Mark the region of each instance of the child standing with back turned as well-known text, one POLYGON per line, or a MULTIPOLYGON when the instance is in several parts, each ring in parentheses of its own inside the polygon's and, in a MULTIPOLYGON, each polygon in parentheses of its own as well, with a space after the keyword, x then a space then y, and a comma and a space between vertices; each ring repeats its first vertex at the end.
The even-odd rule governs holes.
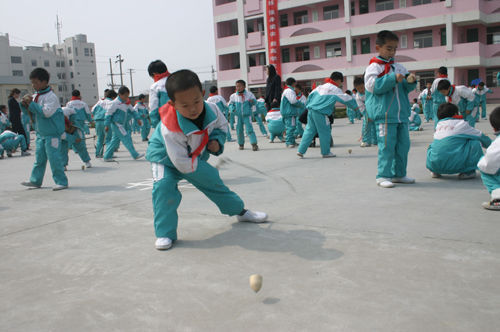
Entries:
POLYGON ((384 188, 393 188, 395 183, 412 184, 415 180, 406 176, 407 161, 410 143, 408 123, 410 114, 410 105, 408 97, 408 93, 416 88, 416 80, 414 75, 409 73, 407 69, 393 60, 398 46, 398 37, 391 31, 384 30, 378 33, 376 41, 376 49, 379 55, 371 59, 370 64, 367 68, 365 73, 366 105, 368 117, 374 120, 377 132, 378 150, 378 170, 376 178, 377 184, 384 188))
POLYGON ((216 204, 222 213, 233 216, 237 216, 238 221, 254 222, 258 223, 266 221, 267 214, 260 212, 253 212, 244 208, 244 204, 240 197, 226 187, 220 177, 218 170, 207 162, 210 154, 219 155, 223 153, 224 145, 228 128, 226 118, 217 108, 215 104, 204 102, 201 82, 194 72, 187 70, 181 70, 172 74, 165 85, 171 100, 159 110, 161 120, 149 143, 146 157, 152 164, 152 170, 154 183, 152 192, 154 215, 154 226, 157 239, 155 245, 157 250, 164 250, 169 249, 177 238, 177 231, 178 219, 177 209, 181 201, 181 194, 178 189, 177 184, 181 179, 185 179, 201 191, 216 204))

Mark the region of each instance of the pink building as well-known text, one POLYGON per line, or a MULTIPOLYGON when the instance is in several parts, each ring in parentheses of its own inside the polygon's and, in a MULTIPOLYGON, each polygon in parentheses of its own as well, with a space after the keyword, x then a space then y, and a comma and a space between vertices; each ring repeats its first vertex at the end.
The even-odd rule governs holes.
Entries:
MULTIPOLYGON (((458 85, 468 85, 473 79, 480 78, 495 91, 494 95, 488 95, 490 101, 500 101, 500 83, 496 81, 496 75, 500 70, 500 0, 332 0, 328 1, 312 0, 277 0, 278 4, 279 27, 282 69, 282 79, 293 77, 308 89, 316 82, 321 82, 335 70, 343 72, 346 77, 344 89, 352 89, 353 76, 362 75, 371 57, 375 55, 375 37, 379 30, 394 30, 400 39, 396 60, 402 63, 419 77, 421 85, 417 90, 423 89, 426 81, 433 80, 437 67, 448 66, 450 80, 458 85)), ((265 0, 213 0, 219 93, 228 98, 234 89, 236 79, 244 79, 255 94, 263 92, 266 80, 265 67, 268 55, 265 0)))

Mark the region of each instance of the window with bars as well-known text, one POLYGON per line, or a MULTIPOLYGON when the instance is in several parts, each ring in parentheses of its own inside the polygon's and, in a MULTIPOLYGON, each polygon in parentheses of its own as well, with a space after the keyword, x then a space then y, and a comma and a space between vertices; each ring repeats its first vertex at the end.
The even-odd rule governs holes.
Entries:
POLYGON ((414 48, 423 48, 432 47, 432 30, 426 30, 424 31, 414 32, 414 48))
POLYGON ((308 23, 308 12, 306 11, 299 11, 301 12, 296 12, 293 14, 294 18, 294 24, 296 25, 308 23))
POLYGON ((333 43, 329 43, 325 45, 326 57, 326 58, 337 57, 341 56, 342 54, 341 44, 340 42, 337 42, 333 43))
POLYGON ((376 8, 375 6, 376 11, 379 11, 390 10, 394 9, 394 1, 392 0, 376 0, 376 8))
POLYGON ((325 6, 323 9, 323 20, 327 20, 334 19, 339 17, 339 6, 337 5, 333 5, 331 6, 325 6))

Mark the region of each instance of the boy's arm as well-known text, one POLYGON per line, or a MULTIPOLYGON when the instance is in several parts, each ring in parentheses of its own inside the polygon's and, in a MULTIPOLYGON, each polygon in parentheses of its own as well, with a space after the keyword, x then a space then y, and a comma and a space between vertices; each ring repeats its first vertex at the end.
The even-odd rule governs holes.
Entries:
POLYGON ((484 134, 482 134, 479 139, 483 148, 487 148, 491 145, 492 141, 489 137, 484 134))
POLYGON ((214 153, 210 151, 209 152, 214 155, 219 155, 223 153, 224 147, 225 142, 227 137, 228 123, 225 117, 216 105, 214 111, 216 112, 217 118, 214 129, 209 136, 209 140, 216 140, 219 144, 219 151, 214 153))
POLYGON ((59 102, 54 93, 46 98, 45 97, 43 105, 38 104, 33 101, 29 104, 29 110, 34 113, 45 116, 47 118, 49 118, 56 113, 56 112, 60 107, 59 102))
POLYGON ((291 105, 293 105, 297 103, 298 102, 296 93, 291 89, 287 88, 289 89, 285 89, 285 92, 284 90, 282 98, 286 98, 291 105))
POLYGON ((108 104, 105 115, 105 121, 104 123, 106 127, 110 127, 109 126, 111 123, 112 117, 116 110, 116 103, 112 102, 113 103, 108 104))
POLYGON ((485 173, 490 174, 497 174, 500 169, 500 140, 497 138, 491 145, 487 150, 483 158, 481 158, 477 165, 480 170, 485 173))
POLYGON ((157 91, 153 88, 156 86, 152 86, 150 89, 149 96, 149 109, 151 112, 157 110, 159 107, 159 100, 157 91))
POLYGON ((365 74, 365 89, 374 94, 384 94, 388 92, 395 87, 397 82, 396 80, 396 76, 395 72, 379 77, 378 76, 381 72, 377 64, 372 64, 367 67, 365 74))
POLYGON ((187 137, 182 133, 171 132, 160 122, 161 133, 163 137, 165 144, 167 154, 170 160, 175 167, 178 171, 185 174, 194 172, 197 168, 198 162, 198 158, 192 159, 188 154, 188 150, 187 137))
POLYGON ((337 101, 341 103, 354 110, 358 109, 358 105, 355 99, 351 96, 347 94, 343 93, 344 94, 336 95, 336 97, 337 101))

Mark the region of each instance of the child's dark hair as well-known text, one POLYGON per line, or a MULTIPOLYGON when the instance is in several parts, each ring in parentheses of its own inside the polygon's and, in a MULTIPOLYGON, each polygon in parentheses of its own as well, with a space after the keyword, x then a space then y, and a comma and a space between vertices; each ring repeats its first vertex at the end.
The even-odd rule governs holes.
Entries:
POLYGON ((211 86, 209 90, 210 93, 216 93, 218 90, 217 86, 211 86))
POLYGON ((35 68, 30 74, 29 79, 37 79, 40 81, 42 81, 49 82, 50 78, 50 75, 48 71, 43 68, 35 68))
POLYGON ((364 83, 364 77, 360 76, 356 76, 354 79, 353 84, 355 87, 358 86, 363 85, 364 83))
POLYGON ((477 85, 483 87, 485 86, 485 83, 483 82, 481 82, 477 85))
POLYGON ((352 91, 354 93, 358 93, 358 90, 355 88, 353 88, 352 91))
POLYGON ((438 73, 442 75, 447 75, 448 73, 447 68, 443 66, 441 66, 440 68, 439 66, 438 73))
POLYGON ((80 97, 80 91, 75 89, 75 90, 72 91, 72 96, 75 97, 80 97))
POLYGON ((494 129, 496 131, 500 131, 500 107, 496 107, 490 114, 490 116, 489 120, 491 125, 494 129))
POLYGON ((167 67, 165 63, 163 61, 159 60, 155 60, 150 63, 148 67, 148 73, 152 78, 154 75, 155 74, 161 74, 167 72, 167 67))
POLYGON ((342 83, 344 78, 342 73, 337 71, 333 72, 332 73, 330 76, 330 79, 334 80, 338 80, 342 83))
POLYGON ((446 118, 450 118, 454 116, 455 115, 457 115, 459 110, 457 106, 451 103, 444 103, 439 106, 439 107, 437 111, 437 115, 439 120, 446 118))
POLYGON ((106 94, 105 95, 106 98, 115 99, 117 96, 117 92, 113 90, 108 90, 106 94))
POLYGON ((124 86, 121 86, 118 91, 119 96, 120 95, 128 93, 130 93, 130 89, 129 91, 128 87, 124 86))
POLYGON ((301 84, 297 83, 295 86, 296 89, 300 91, 303 91, 303 88, 301 84))
POLYGON ((290 77, 286 79, 285 84, 288 86, 292 86, 295 82, 296 84, 296 80, 292 77, 290 77))
POLYGON ((244 84, 242 85, 246 87, 246 82, 245 81, 240 79, 241 80, 237 80, 236 83, 236 84, 240 83, 238 84, 244 84))
POLYGON ((451 87, 451 83, 447 80, 445 79, 443 79, 438 83, 437 87, 437 91, 447 90, 451 87))
POLYGON ((271 106, 272 109, 275 109, 280 107, 280 102, 278 101, 273 101, 270 106, 271 106))
POLYGON ((417 101, 417 98, 414 98, 413 101, 415 103, 417 103, 418 99, 417 101))
POLYGON ((20 94, 22 92, 19 89, 15 88, 11 90, 9 96, 9 98, 12 97, 16 94, 20 94))
POLYGON ((104 90, 104 94, 106 97, 106 94, 109 90, 110 92, 110 89, 106 89, 104 90))
POLYGON ((352 96, 352 91, 350 90, 346 90, 345 93, 352 96))
POLYGON ((144 99, 146 96, 144 94, 140 94, 138 97, 139 100, 144 99))
POLYGON ((397 35, 393 32, 388 30, 382 30, 377 34, 376 41, 376 45, 381 46, 385 45, 388 41, 399 41, 399 39, 397 35))
POLYGON ((2 110, 6 108, 6 105, 0 105, 0 110, 2 110))
POLYGON ((199 88, 200 92, 202 92, 202 85, 197 74, 190 70, 185 69, 177 71, 170 75, 167 81, 166 86, 167 93, 172 102, 175 102, 175 93, 185 91, 191 88, 195 87, 199 88))

